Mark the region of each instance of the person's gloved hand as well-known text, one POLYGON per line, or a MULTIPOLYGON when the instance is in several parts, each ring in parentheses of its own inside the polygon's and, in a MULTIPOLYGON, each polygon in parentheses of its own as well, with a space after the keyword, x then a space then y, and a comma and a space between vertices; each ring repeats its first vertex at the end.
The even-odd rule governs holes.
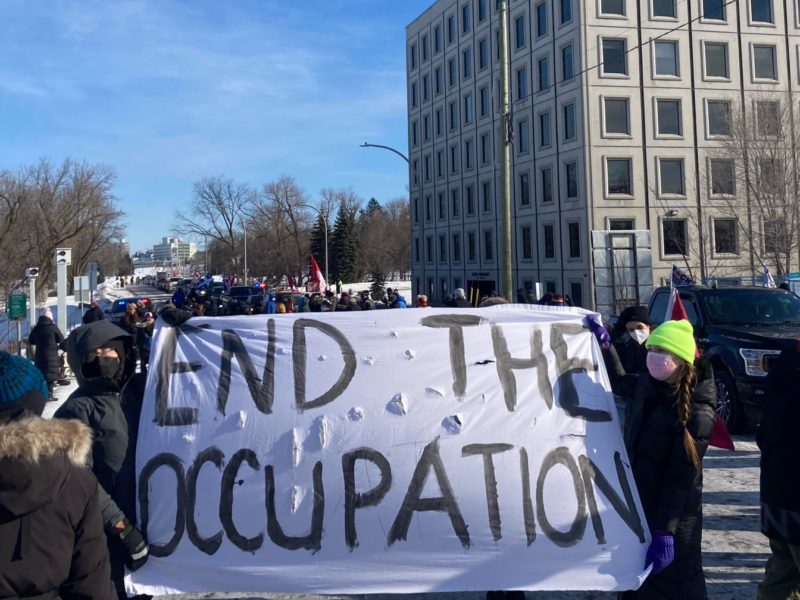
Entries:
POLYGON ((118 538, 127 553, 125 561, 128 568, 131 572, 135 571, 144 565, 147 561, 149 553, 148 546, 141 533, 129 522, 127 518, 124 518, 115 525, 113 532, 118 538))
POLYGON ((194 316, 192 312, 180 309, 169 303, 160 308, 157 314, 162 318, 165 323, 172 326, 179 326, 194 316))
POLYGON ((646 554, 645 568, 652 563, 653 567, 652 573, 657 574, 671 564, 674 559, 674 539, 673 535, 666 532, 658 531, 654 531, 651 544, 646 554))
POLYGON ((601 323, 599 316, 595 315, 589 315, 587 319, 590 331, 594 334, 602 350, 609 350, 611 343, 611 338, 606 328, 601 323))

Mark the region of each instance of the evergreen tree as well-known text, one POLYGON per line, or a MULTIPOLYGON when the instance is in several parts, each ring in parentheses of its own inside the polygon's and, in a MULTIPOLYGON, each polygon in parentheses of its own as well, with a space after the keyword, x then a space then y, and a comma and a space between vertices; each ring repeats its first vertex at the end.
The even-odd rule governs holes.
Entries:
POLYGON ((378 201, 373 197, 369 201, 366 206, 361 212, 361 219, 369 219, 377 213, 381 212, 382 208, 378 201))
POLYGON ((339 207, 329 250, 331 266, 331 277, 346 282, 357 281, 360 277, 358 263, 359 243, 356 216, 356 212, 348 208, 343 201, 339 207))
POLYGON ((370 274, 372 282, 371 287, 370 285, 371 296, 373 300, 381 300, 385 292, 385 287, 386 279, 384 273, 375 271, 370 274))
MULTIPOLYGON (((325 262, 326 252, 325 241, 326 243, 326 236, 325 231, 327 224, 322 214, 319 214, 316 222, 311 232, 310 247, 310 252, 315 258, 323 274, 327 271, 325 262)), ((330 245, 331 242, 331 232, 328 227, 327 240, 330 245)))

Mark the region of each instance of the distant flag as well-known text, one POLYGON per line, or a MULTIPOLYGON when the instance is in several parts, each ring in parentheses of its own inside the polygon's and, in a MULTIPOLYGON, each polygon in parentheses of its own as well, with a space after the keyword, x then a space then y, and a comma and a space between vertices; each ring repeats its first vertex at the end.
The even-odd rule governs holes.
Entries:
POLYGON ((291 275, 287 275, 288 282, 292 293, 299 293, 299 289, 297 287, 294 279, 291 275))
POLYGON ((327 285, 319 266, 313 254, 310 259, 309 281, 307 287, 307 291, 322 293, 327 289, 327 285))
POLYGON ((764 266, 762 277, 762 282, 764 287, 769 288, 775 288, 777 287, 768 267, 764 266))
POLYGON ((682 270, 673 263, 670 279, 670 286, 671 290, 670 297, 665 314, 664 320, 675 320, 688 319, 688 315, 682 302, 677 288, 696 284, 694 280, 682 270))

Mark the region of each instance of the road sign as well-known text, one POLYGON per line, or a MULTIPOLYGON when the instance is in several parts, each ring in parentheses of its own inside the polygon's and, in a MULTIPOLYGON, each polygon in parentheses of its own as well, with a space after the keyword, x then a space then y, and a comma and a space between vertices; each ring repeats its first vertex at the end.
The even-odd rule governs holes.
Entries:
POLYGON ((27 306, 26 304, 27 300, 27 296, 23 293, 14 293, 8 296, 8 318, 12 320, 24 318, 26 316, 27 306))

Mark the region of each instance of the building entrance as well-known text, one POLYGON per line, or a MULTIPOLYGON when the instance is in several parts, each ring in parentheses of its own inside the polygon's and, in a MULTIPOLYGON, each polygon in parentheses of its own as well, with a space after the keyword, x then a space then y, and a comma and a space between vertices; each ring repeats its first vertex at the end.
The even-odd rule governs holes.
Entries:
POLYGON ((478 306, 481 299, 489 295, 497 289, 495 280, 468 280, 466 292, 467 294, 467 298, 473 306, 478 306))

